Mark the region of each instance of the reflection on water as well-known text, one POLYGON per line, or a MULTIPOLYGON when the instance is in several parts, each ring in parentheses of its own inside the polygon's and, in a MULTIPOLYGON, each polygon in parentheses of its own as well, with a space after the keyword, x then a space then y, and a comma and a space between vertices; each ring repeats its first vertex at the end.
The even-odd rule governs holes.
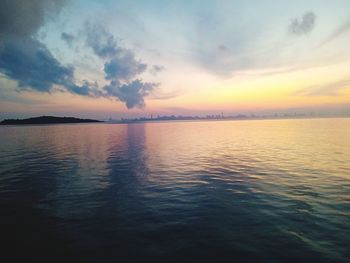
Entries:
POLYGON ((311 120, 282 120, 215 122, 182 122, 117 125, 97 124, 10 127, 0 127, 0 179, 1 231, 7 244, 4 250, 11 252, 14 258, 58 259, 68 256, 87 261, 114 262, 120 258, 131 260, 146 259, 184 261, 211 261, 221 259, 270 262, 281 261, 347 262, 349 257, 350 229, 350 119, 315 119, 311 120))

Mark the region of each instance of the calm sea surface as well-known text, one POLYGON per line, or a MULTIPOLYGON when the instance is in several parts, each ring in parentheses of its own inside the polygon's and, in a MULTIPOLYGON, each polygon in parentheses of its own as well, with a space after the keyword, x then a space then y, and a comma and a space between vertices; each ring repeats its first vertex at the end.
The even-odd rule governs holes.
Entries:
POLYGON ((350 254, 350 119, 305 119, 299 120, 277 120, 198 122, 169 122, 137 124, 86 124, 0 127, 0 198, 1 252, 11 255, 12 259, 61 260, 66 258, 97 262, 157 261, 196 262, 220 262, 224 260, 239 262, 349 262, 350 254))

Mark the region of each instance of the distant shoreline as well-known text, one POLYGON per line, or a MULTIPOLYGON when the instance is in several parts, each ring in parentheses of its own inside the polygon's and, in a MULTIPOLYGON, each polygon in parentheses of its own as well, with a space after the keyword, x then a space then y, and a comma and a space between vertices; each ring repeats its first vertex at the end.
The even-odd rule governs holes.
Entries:
POLYGON ((0 125, 31 125, 50 124, 54 124, 85 123, 97 123, 102 122, 102 121, 91 119, 82 119, 71 117, 64 117, 44 116, 39 116, 41 117, 36 117, 24 119, 6 119, 0 122, 0 125))
POLYGON ((36 117, 24 119, 6 119, 0 122, 0 125, 36 125, 59 124, 82 124, 86 123, 117 124, 151 123, 172 122, 184 122, 219 121, 233 121, 268 120, 294 120, 311 119, 346 118, 350 118, 350 116, 280 116, 276 117, 272 116, 254 117, 236 117, 210 118, 203 117, 167 118, 143 118, 145 117, 131 119, 111 120, 104 121, 92 119, 83 119, 72 117, 64 117, 44 116, 36 117))

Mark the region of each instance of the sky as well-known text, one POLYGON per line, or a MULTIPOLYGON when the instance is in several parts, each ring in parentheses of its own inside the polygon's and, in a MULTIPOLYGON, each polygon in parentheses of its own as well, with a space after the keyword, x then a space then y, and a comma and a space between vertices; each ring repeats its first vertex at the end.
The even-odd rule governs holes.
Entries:
POLYGON ((350 114, 350 1, 346 0, 285 0, 249 0, 153 1, 81 0, 0 0, 0 118, 46 115, 88 117, 100 119, 157 115, 202 115, 222 113, 227 114, 317 113, 326 114, 350 114))

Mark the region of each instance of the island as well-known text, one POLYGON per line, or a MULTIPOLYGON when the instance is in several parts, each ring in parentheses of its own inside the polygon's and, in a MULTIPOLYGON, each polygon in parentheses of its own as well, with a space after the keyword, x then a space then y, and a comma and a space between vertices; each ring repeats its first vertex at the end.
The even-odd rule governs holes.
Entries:
POLYGON ((24 119, 6 119, 0 122, 0 125, 17 125, 46 124, 57 124, 76 123, 98 123, 102 121, 91 119, 83 119, 72 117, 65 117, 45 116, 39 116, 41 117, 36 117, 24 119))

